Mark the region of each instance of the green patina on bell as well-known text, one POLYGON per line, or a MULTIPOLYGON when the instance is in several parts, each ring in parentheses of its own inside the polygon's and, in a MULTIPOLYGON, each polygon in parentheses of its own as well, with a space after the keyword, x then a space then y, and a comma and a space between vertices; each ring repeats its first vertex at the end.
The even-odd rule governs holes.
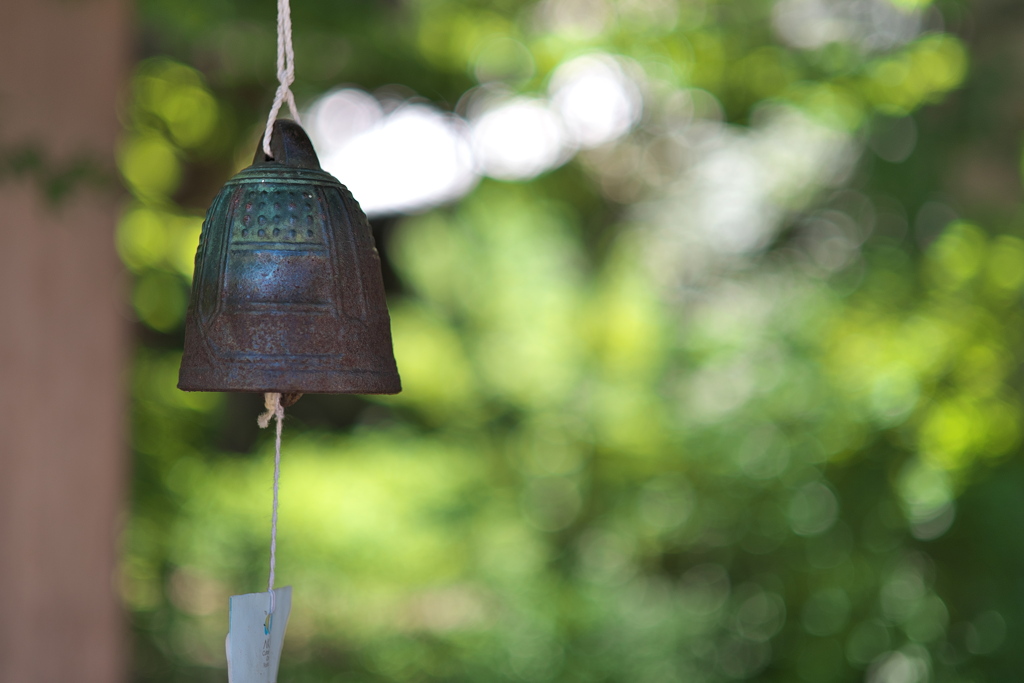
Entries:
POLYGON ((211 205, 202 228, 186 322, 185 342, 178 387, 188 391, 243 391, 247 392, 392 394, 400 391, 379 258, 367 219, 347 188, 321 168, 309 138, 298 124, 286 119, 275 122, 271 139, 272 159, 265 156, 261 140, 254 163, 229 180, 211 205))

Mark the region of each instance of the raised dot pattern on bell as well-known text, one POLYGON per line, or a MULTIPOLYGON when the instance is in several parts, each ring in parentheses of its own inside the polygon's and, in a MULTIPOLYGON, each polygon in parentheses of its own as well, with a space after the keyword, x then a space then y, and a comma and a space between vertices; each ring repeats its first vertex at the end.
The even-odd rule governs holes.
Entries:
POLYGON ((232 243, 252 243, 269 242, 307 244, 321 244, 325 217, 320 202, 311 192, 300 191, 284 192, 272 192, 262 189, 246 192, 242 200, 242 209, 232 232, 232 243))

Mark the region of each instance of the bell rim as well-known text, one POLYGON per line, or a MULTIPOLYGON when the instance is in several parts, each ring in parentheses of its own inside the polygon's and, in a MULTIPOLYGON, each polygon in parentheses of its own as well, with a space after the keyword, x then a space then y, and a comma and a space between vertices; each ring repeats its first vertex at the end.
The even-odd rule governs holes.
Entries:
POLYGON ((212 379, 209 372, 196 371, 196 375, 203 375, 202 379, 198 377, 189 377, 192 373, 183 367, 179 375, 178 389, 190 392, 261 393, 283 393, 300 392, 304 394, 337 394, 392 395, 402 392, 400 376, 395 372, 330 373, 329 377, 297 377, 294 371, 280 373, 280 377, 272 377, 278 373, 264 371, 259 379, 233 380, 222 377, 212 379))

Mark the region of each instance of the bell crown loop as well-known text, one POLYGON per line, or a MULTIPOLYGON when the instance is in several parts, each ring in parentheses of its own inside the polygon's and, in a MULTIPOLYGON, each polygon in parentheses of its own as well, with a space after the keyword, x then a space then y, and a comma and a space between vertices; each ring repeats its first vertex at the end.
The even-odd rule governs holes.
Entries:
POLYGON ((268 158, 264 152, 262 135, 253 160, 253 166, 262 166, 274 164, 278 164, 294 168, 309 169, 318 171, 322 169, 310 139, 301 126, 292 120, 280 119, 274 123, 270 146, 273 156, 268 158))

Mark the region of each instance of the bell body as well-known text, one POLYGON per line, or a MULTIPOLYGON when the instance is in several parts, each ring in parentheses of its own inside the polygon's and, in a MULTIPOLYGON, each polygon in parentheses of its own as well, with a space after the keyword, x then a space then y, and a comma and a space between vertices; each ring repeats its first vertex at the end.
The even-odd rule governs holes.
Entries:
POLYGON ((225 391, 386 394, 400 391, 379 259, 367 219, 346 187, 321 169, 306 135, 294 122, 277 121, 272 141, 278 163, 257 152, 257 161, 228 181, 213 203, 203 224, 186 324, 185 343, 178 387, 189 391, 225 391))

